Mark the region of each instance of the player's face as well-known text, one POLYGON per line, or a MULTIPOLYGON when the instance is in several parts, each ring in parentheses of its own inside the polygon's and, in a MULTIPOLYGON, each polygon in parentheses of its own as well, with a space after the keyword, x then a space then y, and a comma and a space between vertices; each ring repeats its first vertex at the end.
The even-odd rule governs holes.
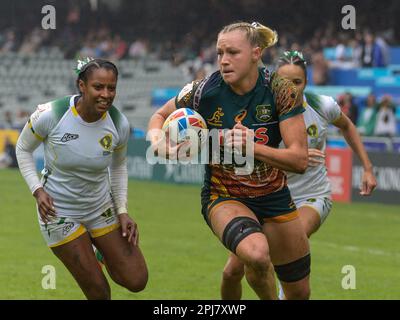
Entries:
POLYGON ((81 91, 88 105, 93 106, 95 113, 99 114, 103 114, 108 111, 112 104, 116 94, 117 79, 113 71, 108 69, 100 68, 94 70, 90 73, 86 82, 80 81, 80 87, 81 91))
POLYGON ((230 32, 221 34, 219 35, 217 43, 217 51, 219 68, 222 76, 225 82, 230 85, 239 85, 250 73, 253 69, 257 67, 258 60, 260 56, 260 52, 259 48, 253 48, 247 38, 245 33, 240 30, 235 30, 230 32))
POLYGON ((277 74, 282 77, 292 81, 296 87, 297 87, 301 94, 302 94, 305 88, 306 84, 305 74, 302 68, 299 66, 291 64, 281 66, 277 71, 277 74))

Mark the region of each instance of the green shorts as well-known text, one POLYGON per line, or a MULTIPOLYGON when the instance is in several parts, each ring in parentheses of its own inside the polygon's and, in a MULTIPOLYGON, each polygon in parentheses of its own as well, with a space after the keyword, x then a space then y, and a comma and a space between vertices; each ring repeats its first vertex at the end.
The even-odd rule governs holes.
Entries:
POLYGON ((209 224, 209 215, 212 209, 222 204, 227 201, 232 202, 238 202, 243 204, 251 210, 256 216, 259 222, 262 224, 266 222, 276 222, 280 223, 290 221, 296 219, 298 216, 298 212, 295 204, 290 194, 288 187, 285 187, 281 190, 261 197, 247 198, 223 197, 213 195, 209 195, 206 191, 202 193, 202 214, 208 224, 209 224))

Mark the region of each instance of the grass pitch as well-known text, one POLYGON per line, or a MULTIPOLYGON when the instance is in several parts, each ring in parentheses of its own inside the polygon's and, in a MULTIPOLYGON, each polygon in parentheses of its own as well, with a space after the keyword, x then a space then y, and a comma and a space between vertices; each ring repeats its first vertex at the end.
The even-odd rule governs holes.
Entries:
MULTIPOLYGON (((139 293, 131 293, 110 281, 113 299, 185 299, 219 299, 219 287, 222 270, 228 254, 206 225, 200 213, 200 187, 162 184, 149 182, 129 181, 129 206, 131 215, 139 225, 141 246, 149 267, 149 281, 146 289, 139 293)), ((400 231, 400 207, 378 204, 343 204, 335 203, 330 216, 322 227, 311 239, 312 267, 311 279, 312 299, 400 299, 400 231), (342 279, 347 275, 341 272, 345 265, 354 266, 356 273, 356 289, 342 289, 342 279)), ((18 170, 0 170, 0 197, 1 201, 0 228, 0 299, 84 299, 82 292, 69 273, 47 247, 39 231, 34 201, 18 170), (42 268, 47 265, 55 266, 56 273, 56 289, 42 289, 42 268)), ((244 280, 243 299, 258 299, 244 280)))

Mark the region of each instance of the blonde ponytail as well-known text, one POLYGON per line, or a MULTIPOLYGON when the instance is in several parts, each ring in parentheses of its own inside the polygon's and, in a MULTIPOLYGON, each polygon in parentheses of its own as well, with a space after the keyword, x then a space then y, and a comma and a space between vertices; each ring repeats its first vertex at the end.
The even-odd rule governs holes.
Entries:
POLYGON ((277 32, 257 22, 250 23, 244 22, 238 22, 226 26, 221 30, 219 34, 226 33, 233 31, 237 29, 244 31, 246 34, 247 38, 252 46, 258 46, 263 50, 276 44, 278 40, 278 36, 277 32))
POLYGON ((256 30, 259 35, 259 45, 262 50, 266 48, 268 48, 276 44, 278 40, 278 36, 277 32, 257 22, 254 22, 250 25, 256 30))

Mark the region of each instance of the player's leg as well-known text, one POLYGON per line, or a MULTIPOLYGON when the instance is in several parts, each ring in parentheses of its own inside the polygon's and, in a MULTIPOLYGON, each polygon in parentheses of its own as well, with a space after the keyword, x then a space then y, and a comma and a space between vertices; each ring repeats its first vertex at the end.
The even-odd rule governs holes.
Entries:
POLYGON ((299 218, 282 222, 278 217, 274 220, 270 220, 264 224, 263 228, 268 237, 271 259, 276 273, 280 281, 287 299, 308 299, 310 295, 309 275, 310 269, 310 256, 308 240, 299 218))
POLYGON ((99 250, 104 258, 105 265, 111 277, 115 282, 133 292, 138 292, 143 290, 147 284, 148 276, 148 272, 145 260, 139 246, 135 246, 127 241, 127 239, 122 237, 122 232, 120 227, 117 228, 103 235, 94 237, 92 232, 92 240, 97 249, 99 250))
POLYGON ((319 229, 328 216, 332 207, 332 200, 328 197, 318 197, 314 198, 308 198, 298 202, 296 200, 296 204, 298 208, 300 220, 307 235, 309 237, 319 229))
POLYGON ((308 238, 320 228, 321 222, 320 217, 318 213, 314 208, 307 206, 303 206, 298 209, 299 213, 299 217, 305 232, 308 238))
POLYGON ((221 298, 224 300, 240 300, 242 293, 242 288, 241 281, 245 273, 244 268, 244 264, 240 260, 235 254, 231 253, 225 266, 223 272, 221 286, 221 298))
POLYGON ((245 265, 246 280, 261 299, 276 299, 275 279, 271 275, 270 269, 271 267, 268 243, 261 226, 253 212, 243 204, 237 201, 224 201, 219 203, 210 209, 208 218, 210 226, 216 235, 225 246, 232 252, 236 254, 245 265))
POLYGON ((75 279, 85 295, 89 299, 110 299, 111 297, 110 287, 106 278, 100 268, 94 254, 90 237, 88 233, 84 232, 83 234, 71 241, 51 248, 54 254, 60 259, 70 272, 75 279))
POLYGON ((39 223, 42 234, 48 245, 56 256, 60 259, 70 272, 75 279, 85 295, 89 299, 110 299, 110 288, 106 278, 100 268, 94 254, 92 247, 91 240, 85 228, 80 222, 68 217, 56 217, 46 224, 39 219, 39 223))

